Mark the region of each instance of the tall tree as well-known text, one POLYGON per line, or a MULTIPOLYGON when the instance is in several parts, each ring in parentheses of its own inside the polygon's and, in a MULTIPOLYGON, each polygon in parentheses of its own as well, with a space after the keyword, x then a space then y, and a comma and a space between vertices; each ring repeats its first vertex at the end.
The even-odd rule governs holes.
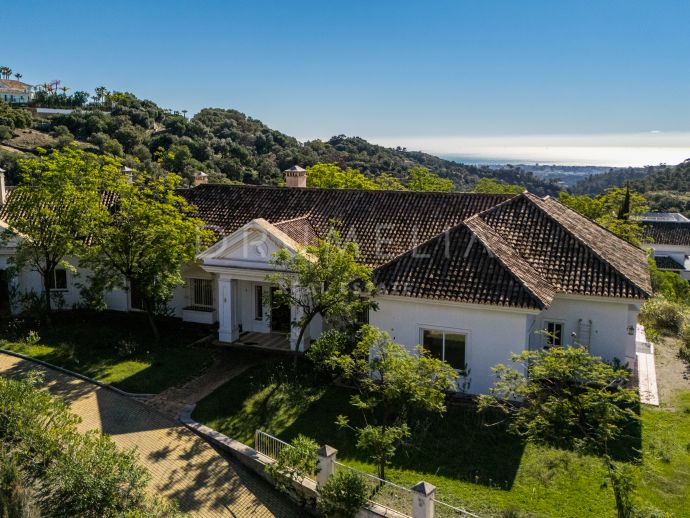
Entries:
POLYGON ((646 199, 641 195, 626 188, 609 188, 605 192, 593 197, 586 195, 577 196, 564 192, 560 192, 560 202, 594 221, 618 236, 636 245, 641 244, 644 228, 637 218, 620 217, 626 215, 621 211, 626 211, 628 216, 636 215, 646 212, 649 208, 646 199))
POLYGON ((475 184, 474 192, 480 193, 499 194, 519 194, 525 191, 525 186, 504 183, 491 178, 482 178, 475 184))
POLYGON ((454 389, 457 373, 449 364, 432 356, 420 346, 415 352, 410 352, 402 345, 393 342, 388 334, 372 326, 364 325, 359 332, 357 342, 351 351, 347 350, 347 338, 332 332, 326 334, 313 345, 309 355, 332 369, 356 388, 356 394, 351 397, 351 404, 364 414, 364 426, 352 426, 346 416, 339 416, 337 422, 342 428, 350 428, 356 433, 358 447, 370 453, 378 468, 378 476, 385 480, 385 470, 400 445, 410 434, 411 410, 440 414, 446 412, 445 399, 446 391, 454 389))
POLYGON ((94 231, 87 262, 93 267, 94 275, 103 285, 128 289, 135 287, 141 295, 154 338, 159 340, 159 333, 154 316, 171 296, 175 287, 183 283, 181 269, 183 265, 193 260, 202 247, 210 242, 211 233, 204 229, 203 221, 194 217, 195 208, 175 191, 181 181, 180 177, 173 174, 156 177, 142 171, 135 173, 133 180, 125 173, 120 174, 119 180, 113 188, 117 203, 106 219, 101 220, 94 231))
POLYGON ((617 215, 617 219, 625 221, 629 220, 630 213, 631 207, 631 196, 629 184, 626 185, 624 198, 617 215))
POLYGON ((639 419, 632 407, 640 402, 637 392, 625 386, 631 374, 626 369, 613 366, 590 354, 585 348, 568 346, 539 351, 525 351, 512 357, 518 368, 499 364, 494 369, 496 381, 490 395, 480 396, 479 409, 496 408, 510 417, 509 430, 531 442, 573 449, 582 453, 600 455, 608 473, 608 481, 613 489, 619 518, 628 518, 632 516, 629 479, 625 476, 625 469, 612 459, 610 449, 612 442, 621 437, 627 424, 639 419))
POLYGON ((343 171, 337 163, 319 163, 307 168, 307 183, 309 187, 330 188, 336 188, 341 189, 346 188, 368 190, 375 190, 379 188, 377 184, 356 169, 348 168, 343 171))
POLYGON ((370 307, 372 303, 368 297, 375 289, 371 277, 371 269, 358 263, 360 254, 358 245, 353 242, 342 243, 341 237, 337 231, 332 231, 326 238, 296 253, 283 249, 277 252, 272 261, 274 265, 279 271, 268 275, 267 279, 277 286, 275 303, 288 305, 299 309, 299 316, 291 325, 299 329, 295 352, 299 351, 307 328, 317 315, 321 315, 326 322, 350 323, 354 321, 357 313, 370 307))
POLYGON ((413 167, 409 172, 409 181, 407 182, 407 186, 410 190, 415 191, 446 192, 454 191, 454 184, 452 180, 441 178, 426 168, 422 167, 413 167))
POLYGON ((56 150, 49 154, 19 161, 22 179, 12 193, 5 209, 5 218, 8 226, 4 233, 4 239, 17 239, 17 252, 13 259, 17 268, 31 267, 41 275, 43 286, 43 297, 49 318, 51 307, 50 291, 54 282, 55 270, 60 265, 71 268, 68 258, 79 258, 84 255, 86 239, 92 233, 94 226, 107 220, 108 212, 102 201, 101 194, 118 174, 119 165, 111 159, 67 147, 60 151, 56 150))

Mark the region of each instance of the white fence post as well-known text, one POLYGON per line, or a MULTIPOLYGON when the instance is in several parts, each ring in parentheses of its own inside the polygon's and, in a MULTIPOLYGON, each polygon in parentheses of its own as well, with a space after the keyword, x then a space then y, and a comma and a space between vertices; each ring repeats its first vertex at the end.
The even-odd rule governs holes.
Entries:
POLYGON ((436 487, 428 483, 422 481, 411 488, 413 493, 413 518, 434 518, 434 499, 436 487))
POLYGON ((329 445, 324 445, 318 450, 317 454, 318 458, 316 480, 318 489, 322 488, 326 483, 329 477, 335 473, 335 466, 337 450, 329 445))

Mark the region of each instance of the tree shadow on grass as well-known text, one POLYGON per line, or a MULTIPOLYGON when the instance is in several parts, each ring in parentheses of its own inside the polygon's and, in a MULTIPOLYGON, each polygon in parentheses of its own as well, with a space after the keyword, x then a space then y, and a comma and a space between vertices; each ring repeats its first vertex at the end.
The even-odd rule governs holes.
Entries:
MULTIPOLYGON (((399 450, 392 464, 392 468, 436 475, 509 490, 514 483, 525 446, 523 441, 508 432, 500 425, 489 427, 485 425, 483 416, 478 415, 474 406, 450 405, 446 414, 438 417, 420 417, 413 419, 413 439, 399 450)), ((354 426, 362 423, 362 416, 348 403, 352 392, 345 388, 330 386, 318 401, 314 402, 295 423, 281 434, 281 438, 290 440, 300 433, 313 438, 321 444, 329 444, 337 449, 341 458, 351 458, 363 462, 370 462, 366 454, 357 448, 355 434, 350 430, 339 429, 335 423, 338 415, 347 415, 354 426)))

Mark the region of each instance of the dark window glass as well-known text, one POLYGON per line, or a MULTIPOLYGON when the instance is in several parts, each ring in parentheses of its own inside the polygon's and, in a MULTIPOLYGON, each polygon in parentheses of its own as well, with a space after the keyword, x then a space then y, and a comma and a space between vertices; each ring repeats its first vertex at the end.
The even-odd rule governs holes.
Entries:
POLYGON ((53 272, 54 274, 52 278, 51 277, 50 289, 59 290, 67 290, 67 275, 66 270, 62 269, 57 269, 53 272))
POLYGON ((555 322, 547 322, 546 327, 546 345, 549 347, 558 347, 562 346, 563 324, 555 322))
POLYGON ((263 320, 263 288, 260 284, 255 287, 255 320, 263 320))
POLYGON ((423 330, 423 337, 422 344, 425 349, 429 351, 432 356, 443 360, 443 333, 439 331, 427 330, 423 330))
POLYGON ((457 370, 465 370, 465 335, 459 334, 445 333, 444 338, 445 338, 444 351, 444 360, 457 370))

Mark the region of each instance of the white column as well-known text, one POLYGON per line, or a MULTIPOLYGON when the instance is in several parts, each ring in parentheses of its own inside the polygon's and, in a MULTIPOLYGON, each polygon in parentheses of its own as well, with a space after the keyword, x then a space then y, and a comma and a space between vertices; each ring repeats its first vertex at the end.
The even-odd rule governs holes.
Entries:
POLYGON ((434 518, 434 500, 436 487, 431 484, 424 482, 420 482, 412 487, 413 501, 413 518, 434 518))
POLYGON ((238 339, 238 328, 233 307, 236 302, 234 299, 234 292, 233 285, 235 281, 229 278, 220 277, 218 281, 218 287, 219 301, 218 305, 219 317, 219 334, 218 338, 220 342, 225 342, 229 343, 238 339))
POLYGON ((317 452, 317 469, 316 480, 318 489, 322 488, 326 483, 331 475, 335 474, 335 466, 337 451, 335 448, 324 444, 317 452))

